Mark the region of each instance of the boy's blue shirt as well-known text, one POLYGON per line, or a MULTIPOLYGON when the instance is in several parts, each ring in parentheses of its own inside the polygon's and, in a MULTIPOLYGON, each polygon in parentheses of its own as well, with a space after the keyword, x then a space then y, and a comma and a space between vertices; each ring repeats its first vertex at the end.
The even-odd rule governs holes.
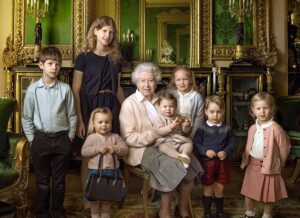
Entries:
POLYGON ((69 85, 58 80, 56 80, 53 86, 46 88, 42 79, 42 78, 29 86, 26 93, 24 101, 23 111, 22 122, 23 129, 29 142, 33 140, 35 131, 37 130, 48 133, 53 133, 61 131, 68 131, 68 135, 71 140, 75 137, 77 118, 75 111, 74 100, 73 96, 72 91, 69 85))

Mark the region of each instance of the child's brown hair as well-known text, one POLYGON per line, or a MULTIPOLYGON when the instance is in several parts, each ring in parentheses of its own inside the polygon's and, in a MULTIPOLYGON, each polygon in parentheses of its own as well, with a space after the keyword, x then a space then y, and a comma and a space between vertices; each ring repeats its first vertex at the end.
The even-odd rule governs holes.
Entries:
MULTIPOLYGON (((204 106, 204 110, 207 110, 209 106, 209 104, 214 103, 219 106, 220 109, 223 113, 222 119, 224 119, 225 105, 224 99, 221 97, 217 95, 210 95, 205 98, 204 106)), ((207 117, 205 113, 204 114, 207 120, 207 117)))
POLYGON ((172 94, 165 92, 163 94, 162 92, 159 96, 158 101, 157 99, 157 104, 160 105, 161 101, 164 99, 168 100, 173 101, 173 102, 175 106, 176 109, 177 107, 177 101, 176 97, 172 94))
POLYGON ((255 116, 253 112, 253 109, 255 102, 260 101, 265 101, 270 108, 273 116, 275 115, 277 109, 274 97, 270 94, 265 92, 259 92, 252 97, 251 102, 251 107, 250 114, 254 119, 255 117, 255 116))
POLYGON ((209 95, 211 96, 207 96, 205 99, 204 105, 204 109, 207 109, 210 103, 214 103, 218 105, 219 106, 221 110, 225 111, 225 103, 222 97, 221 97, 217 95, 209 95))
POLYGON ((112 122, 112 113, 110 109, 106 107, 99 107, 95 109, 94 109, 91 114, 90 116, 88 128, 88 135, 93 134, 91 133, 95 133, 95 132, 94 123, 93 125, 95 115, 98 113, 106 114, 110 116, 112 122))
POLYGON ((62 61, 62 55, 60 51, 57 47, 53 46, 48 46, 43 48, 42 48, 40 57, 40 61, 41 63, 45 63, 47 60, 51 60, 58 61, 61 65, 62 61))
POLYGON ((194 73, 188 66, 184 65, 179 65, 173 69, 172 74, 172 78, 168 86, 168 88, 173 89, 177 89, 176 85, 175 84, 175 73, 180 70, 184 70, 184 71, 188 72, 190 79, 191 85, 190 83, 191 87, 191 90, 196 90, 197 88, 196 82, 195 79, 195 75, 194 73))

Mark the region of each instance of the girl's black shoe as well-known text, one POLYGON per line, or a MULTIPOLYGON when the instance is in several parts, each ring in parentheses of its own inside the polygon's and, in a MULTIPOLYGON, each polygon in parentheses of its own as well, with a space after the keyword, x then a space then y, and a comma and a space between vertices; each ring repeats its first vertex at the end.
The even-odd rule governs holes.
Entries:
POLYGON ((249 216, 245 214, 245 216, 243 217, 248 218, 254 218, 256 216, 249 216))

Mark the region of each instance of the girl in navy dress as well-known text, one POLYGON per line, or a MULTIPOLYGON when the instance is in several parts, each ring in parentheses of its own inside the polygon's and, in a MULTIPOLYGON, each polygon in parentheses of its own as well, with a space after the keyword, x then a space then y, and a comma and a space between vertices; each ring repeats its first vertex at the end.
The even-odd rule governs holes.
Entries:
MULTIPOLYGON (((93 109, 100 107, 108 107, 112 112, 112 132, 119 133, 119 119, 120 105, 124 99, 124 95, 120 85, 121 67, 120 59, 121 57, 118 40, 116 25, 113 19, 107 16, 103 16, 96 19, 92 24, 87 35, 84 47, 84 52, 78 55, 75 61, 75 68, 73 78, 73 85, 72 85, 75 102, 75 106, 78 119, 76 133, 79 138, 84 139, 86 136, 86 132, 89 118, 93 109)), ((82 158, 81 170, 82 186, 84 188, 86 179, 85 176, 87 172, 87 158, 82 158)), ((88 208, 87 202, 83 205, 88 208)))

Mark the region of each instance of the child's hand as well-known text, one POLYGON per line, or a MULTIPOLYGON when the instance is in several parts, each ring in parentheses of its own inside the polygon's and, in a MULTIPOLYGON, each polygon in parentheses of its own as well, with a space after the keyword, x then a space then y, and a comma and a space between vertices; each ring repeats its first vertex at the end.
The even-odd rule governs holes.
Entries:
POLYGON ((105 154, 107 151, 107 146, 106 145, 104 146, 100 146, 99 151, 101 154, 105 154))
POLYGON ((115 153, 117 149, 117 145, 107 145, 107 152, 111 154, 114 154, 115 153))
POLYGON ((177 117, 171 122, 170 126, 172 130, 174 129, 181 123, 181 119, 178 117, 177 117))
POLYGON ((216 152, 212 150, 207 150, 206 154, 209 158, 213 158, 213 157, 217 156, 216 152))
POLYGON ((190 128, 191 127, 191 123, 189 119, 185 117, 183 117, 182 120, 182 128, 190 128))
POLYGON ((221 151, 217 153, 217 157, 218 156, 220 160, 224 160, 227 156, 226 152, 222 151, 221 151))

